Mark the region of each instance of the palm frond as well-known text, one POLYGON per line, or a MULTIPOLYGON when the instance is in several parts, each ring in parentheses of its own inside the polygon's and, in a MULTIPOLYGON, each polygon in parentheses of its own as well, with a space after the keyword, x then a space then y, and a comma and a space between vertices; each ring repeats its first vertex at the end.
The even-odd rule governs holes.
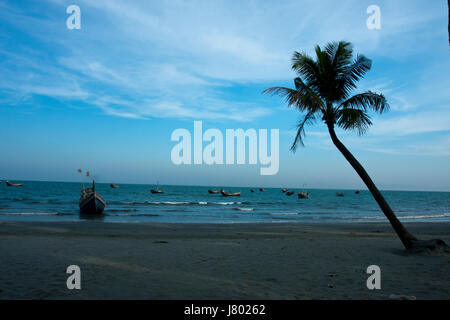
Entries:
POLYGON ((334 67, 338 70, 350 64, 353 52, 353 49, 351 43, 344 41, 338 42, 332 42, 328 44, 325 48, 325 50, 328 54, 331 62, 334 67))
POLYGON ((372 123, 369 116, 365 111, 360 109, 345 108, 337 111, 336 117, 337 119, 337 125, 345 130, 357 130, 359 135, 363 135, 367 130, 372 123))
POLYGON ((300 78, 296 78, 294 82, 297 90, 285 87, 275 87, 269 88, 263 91, 263 95, 264 94, 278 95, 284 97, 289 106, 294 106, 303 112, 315 111, 323 109, 324 106, 322 101, 300 78))
POLYGON ((341 103, 338 109, 343 108, 343 109, 347 108, 358 109, 366 111, 370 109, 380 113, 380 114, 389 109, 389 105, 386 100, 386 99, 382 94, 378 94, 371 91, 368 91, 363 93, 354 95, 345 101, 341 103))
POLYGON ((297 131, 296 136, 292 145, 290 149, 294 152, 295 152, 298 145, 299 144, 304 147, 303 137, 305 136, 305 126, 310 125, 314 123, 316 119, 315 116, 315 112, 311 111, 309 111, 298 124, 297 127, 297 131))
POLYGON ((325 109, 325 105, 323 101, 314 90, 309 87, 306 83, 304 83, 302 79, 297 77, 294 81, 295 86, 298 93, 298 98, 302 100, 302 104, 309 107, 303 109, 315 110, 314 111, 320 110, 324 110, 325 109))
POLYGON ((341 93, 342 99, 348 96, 351 90, 356 89, 356 82, 360 80, 371 68, 372 63, 370 59, 367 58, 363 55, 357 55, 356 59, 352 64, 346 65, 343 71, 338 75, 337 80, 338 84, 337 88, 341 93))
POLYGON ((289 106, 291 106, 297 102, 297 90, 286 87, 273 87, 266 89, 262 92, 263 94, 278 95, 285 98, 285 99, 289 106))
POLYGON ((311 89, 315 91, 319 88, 320 74, 318 67, 318 65, 314 59, 308 55, 303 53, 294 52, 292 59, 292 68, 300 77, 304 79, 306 83, 311 89))

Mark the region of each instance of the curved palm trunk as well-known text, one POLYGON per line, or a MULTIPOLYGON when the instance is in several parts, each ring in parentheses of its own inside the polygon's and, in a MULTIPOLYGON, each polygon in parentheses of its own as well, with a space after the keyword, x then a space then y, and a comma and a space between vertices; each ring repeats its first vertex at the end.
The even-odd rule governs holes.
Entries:
POLYGON ((364 182, 385 215, 398 235, 406 249, 410 249, 417 240, 412 234, 410 234, 396 216, 366 171, 358 161, 342 143, 337 137, 333 125, 328 125, 328 129, 332 140, 334 144, 352 166, 364 182))

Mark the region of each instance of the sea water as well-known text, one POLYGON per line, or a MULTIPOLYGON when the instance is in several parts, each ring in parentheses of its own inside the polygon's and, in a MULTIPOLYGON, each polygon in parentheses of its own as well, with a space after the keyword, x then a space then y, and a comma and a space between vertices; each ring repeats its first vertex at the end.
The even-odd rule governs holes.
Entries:
MULTIPOLYGON (((113 189, 107 184, 96 183, 96 189, 108 203, 102 216, 87 217, 79 214, 78 201, 80 197, 81 183, 42 182, 25 181, 23 187, 7 187, 4 182, 0 186, 0 221, 82 221, 90 218, 108 222, 148 222, 217 223, 243 223, 256 222, 260 223, 287 222, 368 222, 387 221, 377 204, 368 191, 362 190, 360 194, 355 194, 354 190, 338 190, 308 189, 310 199, 299 199, 296 194, 287 197, 279 188, 265 188, 264 192, 259 191, 259 187, 250 188, 242 187, 223 187, 226 191, 242 193, 240 197, 224 197, 220 194, 209 194, 208 189, 220 190, 223 186, 159 186, 166 191, 162 194, 152 194, 150 190, 154 185, 121 184, 119 189, 113 189), (336 197, 336 191, 344 193, 344 197, 336 197)), ((450 221, 450 192, 381 191, 401 221, 450 221)), ((302 189, 289 189, 298 192, 302 189)))

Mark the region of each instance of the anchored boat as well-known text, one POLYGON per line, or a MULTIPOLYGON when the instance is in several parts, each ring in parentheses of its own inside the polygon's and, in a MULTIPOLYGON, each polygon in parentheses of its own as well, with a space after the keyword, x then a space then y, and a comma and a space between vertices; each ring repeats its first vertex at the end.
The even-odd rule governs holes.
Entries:
POLYGON ((102 214, 106 206, 106 202, 99 193, 95 192, 95 181, 92 182, 92 188, 82 188, 81 193, 79 204, 80 212, 83 214, 102 214))
POLYGON ((24 185, 23 184, 23 183, 16 184, 12 183, 7 180, 5 181, 7 186, 19 187, 24 185))
POLYGON ((150 190, 152 194, 160 194, 164 193, 164 189, 160 189, 159 186, 159 181, 157 181, 157 187, 156 189, 152 189, 150 190))
POLYGON ((233 193, 227 192, 225 190, 221 190, 222 197, 223 196, 240 196, 241 194, 241 192, 237 192, 233 193))
POLYGON ((298 198, 303 199, 308 199, 309 197, 309 193, 307 192, 298 192, 298 198))

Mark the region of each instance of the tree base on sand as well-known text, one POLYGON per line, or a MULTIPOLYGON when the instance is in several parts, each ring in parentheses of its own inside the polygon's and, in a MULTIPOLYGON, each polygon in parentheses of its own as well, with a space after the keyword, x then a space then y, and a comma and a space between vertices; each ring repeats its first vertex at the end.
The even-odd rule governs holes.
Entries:
POLYGON ((416 240, 412 241, 411 246, 407 249, 408 253, 416 254, 437 255, 450 255, 450 248, 443 240, 439 239, 434 239, 430 240, 416 240))

